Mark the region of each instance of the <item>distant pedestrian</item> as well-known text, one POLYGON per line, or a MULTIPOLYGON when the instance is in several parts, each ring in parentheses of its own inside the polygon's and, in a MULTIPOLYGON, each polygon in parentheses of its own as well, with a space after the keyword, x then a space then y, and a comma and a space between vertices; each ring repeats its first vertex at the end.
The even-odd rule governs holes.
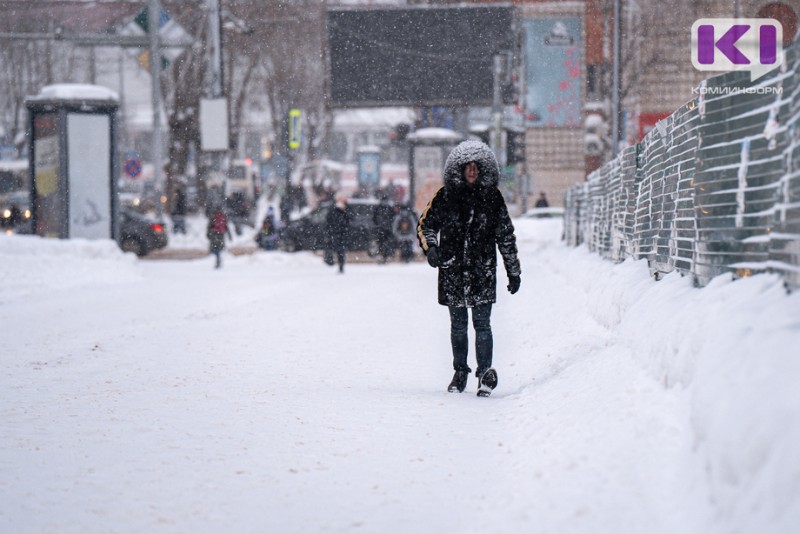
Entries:
POLYGON ((285 188, 283 193, 280 198, 279 205, 280 219, 283 224, 288 224, 290 220, 290 217, 292 209, 292 202, 291 197, 289 193, 289 188, 285 188))
POLYGON ((395 206, 395 214, 392 223, 392 228, 394 239, 398 245, 401 260, 407 263, 411 261, 414 257, 414 243, 416 240, 416 228, 417 218, 411 209, 406 207, 395 206))
POLYGON ((543 190, 540 194, 540 195, 535 204, 536 209, 537 208, 545 208, 549 207, 549 203, 545 193, 543 190))
POLYGON ((376 226, 378 249, 381 263, 385 263, 394 252, 394 247, 392 225, 395 215, 394 208, 387 193, 381 200, 379 205, 375 207, 373 218, 373 222, 376 226))
POLYGON ((521 272, 513 226, 502 193, 498 190, 499 167, 494 154, 485 143, 470 140, 461 143, 452 150, 446 161, 443 173, 444 186, 437 191, 419 219, 417 234, 430 266, 438 268, 438 302, 448 307, 451 321, 450 336, 455 374, 447 390, 462 392, 465 388, 470 369, 467 362, 468 348, 468 309, 472 308, 472 321, 475 332, 475 342, 479 396, 488 396, 498 383, 497 372, 492 368, 493 350, 493 339, 490 321, 492 305, 496 300, 496 249, 500 251, 508 278, 508 290, 512 295, 519 290, 521 272))
POLYGON ((257 235, 256 239, 260 247, 266 250, 275 250, 278 237, 278 230, 276 224, 276 220, 273 208, 270 205, 262 222, 261 230, 257 235))
POLYGON ((228 214, 229 212, 235 229, 236 235, 242 235, 242 225, 247 223, 249 221, 251 206, 243 191, 234 191, 227 199, 226 203, 228 214))
POLYGON ((326 217, 326 221, 330 255, 335 254, 339 269, 339 273, 344 273, 345 257, 347 246, 350 219, 345 200, 343 197, 338 197, 335 204, 331 209, 326 217))
POLYGON ((228 224, 228 220, 222 206, 218 206, 213 212, 209 220, 207 231, 207 235, 209 242, 210 252, 215 255, 216 259, 215 268, 220 268, 222 264, 221 254, 225 247, 225 236, 232 240, 232 236, 228 224))
POLYGON ((173 225, 173 232, 176 234, 181 233, 185 235, 186 233, 186 227, 187 201, 186 195, 182 188, 178 188, 175 193, 173 208, 171 214, 173 225))

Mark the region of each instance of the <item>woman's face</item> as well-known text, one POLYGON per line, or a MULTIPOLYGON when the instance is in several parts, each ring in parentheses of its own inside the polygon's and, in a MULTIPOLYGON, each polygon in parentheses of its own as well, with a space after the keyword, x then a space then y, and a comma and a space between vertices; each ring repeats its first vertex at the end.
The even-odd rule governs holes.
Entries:
POLYGON ((474 185, 477 180, 478 176, 478 165, 474 162, 469 162, 464 169, 464 175, 466 182, 470 185, 474 185))

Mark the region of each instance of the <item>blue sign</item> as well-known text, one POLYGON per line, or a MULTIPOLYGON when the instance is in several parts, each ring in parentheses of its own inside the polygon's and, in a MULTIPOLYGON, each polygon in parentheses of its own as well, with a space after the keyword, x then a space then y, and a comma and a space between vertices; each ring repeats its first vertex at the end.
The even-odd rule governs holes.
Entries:
POLYGON ((373 153, 358 153, 358 182, 359 186, 367 186, 371 185, 378 186, 380 182, 380 153, 377 152, 373 153))
POLYGON ((9 145, 0 145, 0 160, 10 160, 15 159, 16 151, 14 145, 7 144, 9 145))

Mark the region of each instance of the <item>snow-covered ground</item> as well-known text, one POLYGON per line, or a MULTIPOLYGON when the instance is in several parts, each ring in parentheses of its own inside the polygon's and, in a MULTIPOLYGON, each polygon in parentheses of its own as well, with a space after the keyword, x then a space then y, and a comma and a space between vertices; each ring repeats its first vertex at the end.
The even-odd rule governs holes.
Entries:
POLYGON ((189 261, 143 261, 121 253, 115 244, 0 235, 0 532, 413 532, 672 533, 795 532, 800 521, 800 294, 786 295, 779 278, 768 274, 734 282, 722 276, 701 291, 677 275, 654 283, 643 262, 608 263, 582 249, 562 245, 558 220, 517 220, 524 283, 516 296, 502 290, 492 315, 499 386, 490 399, 476 398, 474 376, 463 395, 445 392, 451 373, 447 310, 436 303, 436 273, 424 263, 349 265, 342 276, 311 253, 266 252, 226 258, 223 270, 214 270, 212 257, 189 261))

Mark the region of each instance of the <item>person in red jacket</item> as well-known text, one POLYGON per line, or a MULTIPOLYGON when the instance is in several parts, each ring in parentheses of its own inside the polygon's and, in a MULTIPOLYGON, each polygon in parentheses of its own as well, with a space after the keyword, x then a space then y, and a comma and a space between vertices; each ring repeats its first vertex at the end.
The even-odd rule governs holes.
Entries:
POLYGON ((225 247, 225 235, 232 239, 227 217, 222 207, 217 207, 213 212, 209 220, 207 231, 207 235, 209 242, 210 252, 215 255, 216 259, 215 268, 220 268, 222 265, 221 253, 225 247))

